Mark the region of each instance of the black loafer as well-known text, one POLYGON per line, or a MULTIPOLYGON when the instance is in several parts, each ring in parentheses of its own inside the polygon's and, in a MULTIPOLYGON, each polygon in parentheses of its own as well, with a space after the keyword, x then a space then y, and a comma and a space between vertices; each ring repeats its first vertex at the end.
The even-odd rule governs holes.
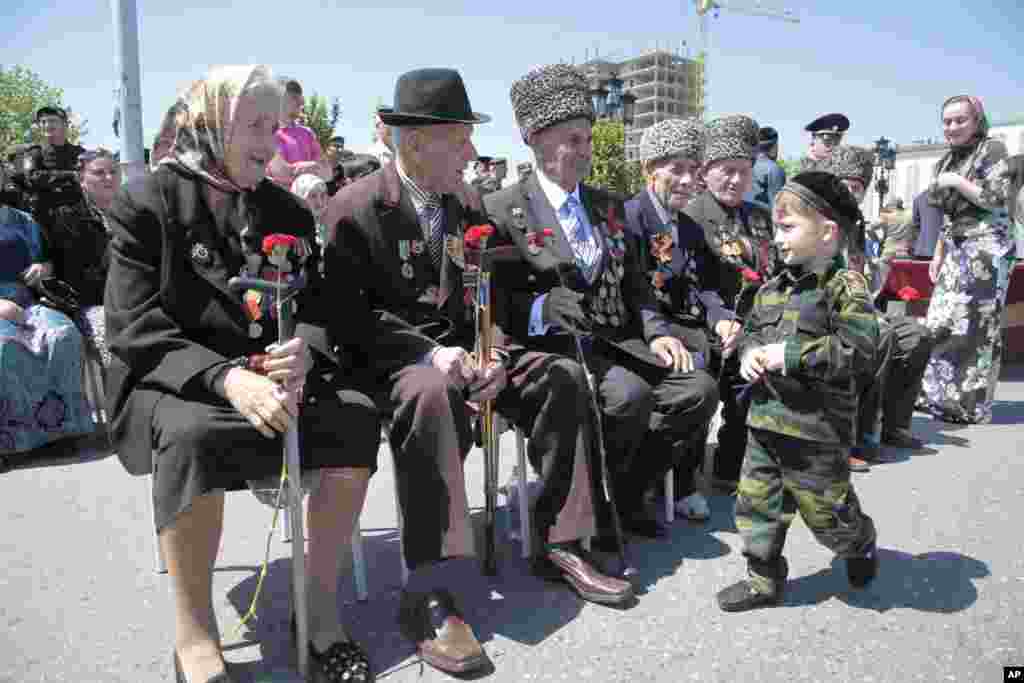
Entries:
POLYGON ((764 607, 778 606, 782 602, 783 594, 782 587, 777 585, 774 593, 769 594, 756 591, 749 580, 742 580, 720 591, 717 595, 717 601, 720 608, 727 612, 739 612, 764 607))
MULTIPOLYGON (((321 680, 330 683, 373 683, 376 679, 366 652, 354 640, 336 642, 330 645, 326 651, 318 652, 312 642, 308 642, 308 650, 312 667, 319 673, 319 677, 313 680, 321 680)), ((297 640, 297 627, 294 615, 291 622, 292 639, 297 640)))

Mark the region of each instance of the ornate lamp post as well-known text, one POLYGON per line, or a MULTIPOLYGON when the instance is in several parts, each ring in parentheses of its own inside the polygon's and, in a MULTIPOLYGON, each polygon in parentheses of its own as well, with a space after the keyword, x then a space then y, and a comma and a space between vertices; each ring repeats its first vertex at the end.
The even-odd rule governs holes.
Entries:
POLYGON ((600 119, 621 120, 626 127, 631 126, 633 122, 636 98, 632 93, 624 92, 622 79, 612 78, 600 81, 589 91, 596 117, 600 119))
POLYGON ((875 165, 878 170, 878 175, 876 181, 876 187, 879 197, 879 213, 884 207, 885 196, 889 190, 889 185, 888 178, 889 174, 895 167, 896 148, 888 139, 883 136, 875 142, 875 165))

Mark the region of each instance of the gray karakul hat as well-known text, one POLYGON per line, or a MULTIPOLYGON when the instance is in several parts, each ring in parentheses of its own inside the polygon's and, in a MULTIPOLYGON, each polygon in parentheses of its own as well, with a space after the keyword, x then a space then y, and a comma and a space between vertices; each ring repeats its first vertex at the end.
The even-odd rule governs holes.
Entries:
POLYGON ((861 181, 867 189, 870 185, 873 177, 874 159, 874 152, 866 148, 842 145, 835 148, 829 158, 826 170, 841 178, 855 178, 861 181))
POLYGON ((698 119, 671 119, 661 121, 645 129, 640 143, 639 152, 641 161, 645 163, 673 157, 683 157, 702 163, 706 144, 704 123, 698 119))
POLYGON ((755 149, 759 143, 760 128, 755 120, 745 115, 730 115, 711 120, 706 127, 706 143, 705 164, 728 159, 755 159, 755 149))
POLYGON ((530 134, 561 122, 577 118, 586 118, 593 122, 595 118, 587 81, 581 70, 567 64, 556 64, 535 68, 513 83, 509 94, 517 123, 525 142, 530 134))

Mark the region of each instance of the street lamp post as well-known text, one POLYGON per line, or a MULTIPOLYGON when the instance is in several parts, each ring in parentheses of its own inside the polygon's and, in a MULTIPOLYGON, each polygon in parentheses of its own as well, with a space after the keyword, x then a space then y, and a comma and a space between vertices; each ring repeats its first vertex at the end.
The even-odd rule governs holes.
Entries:
POLYGON ((894 170, 895 166, 896 148, 888 139, 883 136, 875 142, 875 165, 878 170, 878 175, 876 181, 876 190, 879 196, 879 214, 884 207, 885 196, 889 190, 889 173, 894 170))

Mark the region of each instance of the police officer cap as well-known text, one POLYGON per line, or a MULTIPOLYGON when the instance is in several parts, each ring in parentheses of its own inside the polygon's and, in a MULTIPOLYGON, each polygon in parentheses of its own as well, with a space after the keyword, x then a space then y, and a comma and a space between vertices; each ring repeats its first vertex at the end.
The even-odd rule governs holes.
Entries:
POLYGON ((838 113, 832 113, 821 116, 810 123, 805 127, 806 131, 813 133, 826 133, 841 134, 846 132, 850 126, 850 121, 845 115, 838 113))
POLYGON ((67 113, 61 108, 53 106, 45 106, 38 109, 35 115, 34 120, 35 123, 39 123, 42 117, 47 116, 55 116, 61 119, 66 123, 68 119, 67 113))

